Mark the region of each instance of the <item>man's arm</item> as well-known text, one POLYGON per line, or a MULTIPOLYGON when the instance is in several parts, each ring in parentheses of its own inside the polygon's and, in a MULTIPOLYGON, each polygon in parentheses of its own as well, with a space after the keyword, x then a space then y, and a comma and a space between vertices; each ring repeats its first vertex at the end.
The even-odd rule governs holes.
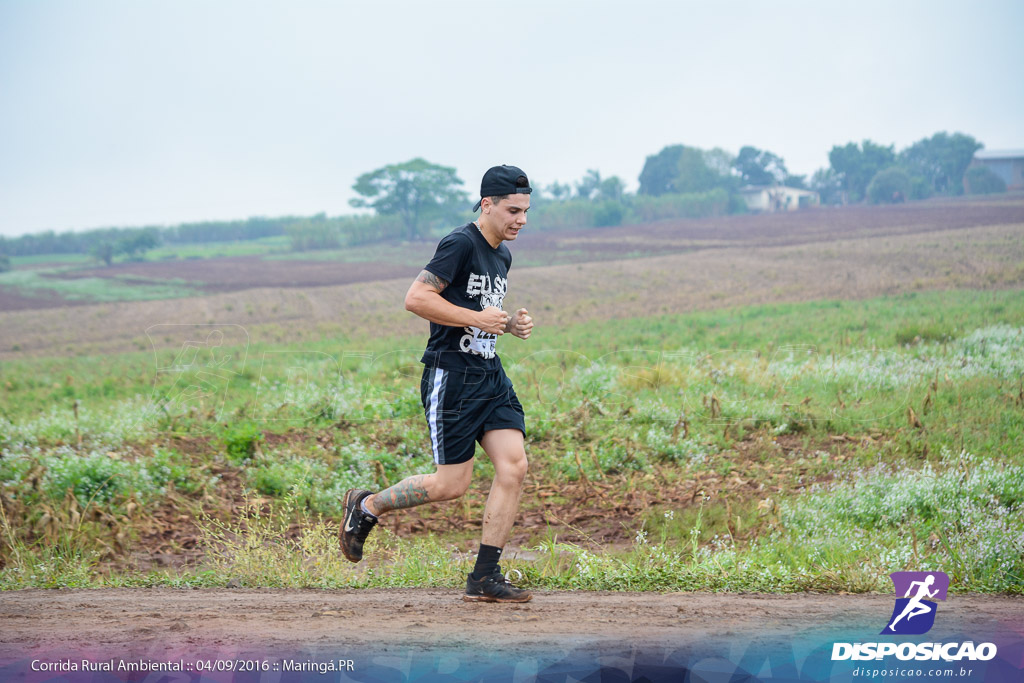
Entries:
POLYGON ((445 300, 439 294, 450 284, 443 279, 424 269, 409 288, 405 298, 405 309, 427 320, 442 325, 456 327, 476 327, 488 333, 499 335, 503 334, 509 318, 505 312, 495 307, 490 307, 481 311, 475 311, 457 306, 445 300))

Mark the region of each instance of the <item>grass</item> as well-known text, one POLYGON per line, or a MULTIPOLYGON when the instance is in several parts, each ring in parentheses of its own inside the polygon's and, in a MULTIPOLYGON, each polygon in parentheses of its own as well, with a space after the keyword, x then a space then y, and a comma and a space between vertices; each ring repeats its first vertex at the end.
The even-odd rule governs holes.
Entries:
POLYGON ((269 254, 263 257, 267 260, 313 260, 334 261, 345 263, 381 262, 408 266, 411 269, 419 268, 430 259, 435 243, 424 241, 417 243, 379 244, 364 246, 353 246, 340 249, 305 251, 292 251, 269 254))
POLYGON ((183 280, 178 279, 164 280, 132 276, 90 277, 67 279, 46 276, 67 272, 68 268, 37 268, 13 270, 0 274, 0 285, 12 288, 26 294, 40 293, 55 294, 70 301, 104 302, 149 300, 193 296, 199 292, 183 280))
POLYGON ((41 264, 88 264, 94 262, 93 258, 86 254, 41 254, 43 255, 17 256, 10 257, 11 266, 16 268, 41 264))
MULTIPOLYGON (((943 569, 959 591, 1024 593, 1024 299, 1021 291, 987 292, 961 291, 842 301, 772 305, 539 329, 530 345, 507 344, 503 359, 527 411, 532 492, 523 497, 527 511, 623 508, 630 500, 648 500, 627 516, 605 512, 624 525, 611 534, 629 544, 594 541, 570 519, 535 531, 533 561, 514 561, 529 585, 557 588, 652 590, 888 591, 887 573, 905 569, 943 569)), ((372 488, 432 468, 417 388, 419 339, 358 339, 298 343, 264 357, 256 343, 248 357, 269 359, 212 375, 202 360, 157 373, 151 353, 14 361, 0 365, 0 497, 5 512, 0 537, 0 587, 68 585, 181 585, 350 586, 455 585, 470 562, 463 532, 406 539, 376 531, 370 553, 377 563, 358 571, 338 560, 333 527, 342 493, 352 486, 372 488), (163 507, 191 515, 201 526, 204 564, 157 574, 110 568, 143 523, 141 513, 163 507), (236 486, 249 493, 244 505, 223 489, 236 486)), ((490 466, 478 461, 478 479, 486 480, 490 466)), ((172 351, 157 366, 174 368, 172 351)), ((477 517, 474 501, 461 514, 477 517)))
POLYGON ((208 259, 243 256, 263 256, 275 254, 286 251, 290 248, 288 238, 282 235, 248 240, 225 241, 201 243, 165 244, 146 253, 147 260, 155 261, 166 260, 191 260, 208 259))

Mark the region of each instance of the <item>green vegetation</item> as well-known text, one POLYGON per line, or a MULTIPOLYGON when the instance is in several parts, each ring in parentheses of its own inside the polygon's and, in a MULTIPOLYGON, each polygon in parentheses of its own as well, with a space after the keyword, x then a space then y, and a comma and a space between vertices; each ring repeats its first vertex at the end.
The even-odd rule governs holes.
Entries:
POLYGON ((843 146, 834 146, 829 154, 830 165, 842 183, 842 187, 851 201, 859 203, 866 195, 867 187, 872 178, 879 172, 894 164, 896 158, 892 145, 886 146, 879 145, 869 140, 864 140, 860 145, 850 142, 843 146))
MULTIPOLYGON (((653 590, 886 591, 889 571, 943 569, 959 591, 1024 593, 1024 299, 1019 292, 962 292, 768 306, 540 329, 529 344, 503 343, 503 358, 526 409, 532 485, 524 498, 527 512, 553 511, 548 525, 530 528, 534 559, 513 561, 528 585, 567 588, 653 590), (606 521, 618 543, 595 542, 571 515, 580 509, 606 521), (625 500, 649 501, 623 516, 625 500)), ((248 356, 264 360, 225 376, 216 387, 200 366, 156 373, 151 354, 5 362, 0 369, 0 586, 197 585, 298 586, 456 585, 470 562, 463 533, 406 538, 375 531, 365 567, 340 561, 334 542, 339 501, 349 486, 373 487, 432 467, 418 396, 418 339, 324 339, 263 357, 258 343, 248 356), (200 524, 202 563, 156 574, 111 568, 154 522, 184 514, 200 524)), ((436 513, 448 519, 476 518, 481 499, 476 493, 459 507, 436 513)), ((479 459, 477 480, 486 482, 491 466, 479 459)))
POLYGON ((124 253, 131 257, 155 247, 158 243, 171 244, 201 244, 213 242, 232 242, 253 240, 284 235, 285 226, 298 219, 292 216, 277 218, 253 218, 243 221, 210 221, 166 227, 101 228, 92 230, 56 232, 50 231, 23 235, 15 238, 0 237, 0 251, 16 257, 48 256, 57 255, 62 259, 47 258, 47 261, 65 260, 68 256, 87 258, 105 243, 112 254, 124 253))
POLYGON ((971 136, 960 133, 949 134, 945 132, 940 132, 918 141, 900 153, 900 162, 917 175, 925 180, 930 194, 959 195, 964 192, 963 179, 974 154, 984 146, 971 136))
POLYGON ((869 201, 874 204, 885 203, 897 203, 906 201, 910 195, 912 182, 910 176, 900 168, 890 167, 877 172, 867 187, 866 194, 869 201))
POLYGON ((68 253, 54 254, 45 253, 35 255, 15 256, 11 258, 11 267, 19 267, 43 264, 87 264, 92 262, 91 257, 86 254, 72 254, 68 253))
POLYGON ((829 154, 830 168, 819 171, 812 180, 812 188, 820 192, 822 203, 859 202, 865 199, 875 203, 922 199, 935 195, 953 196, 963 194, 965 175, 974 154, 984 146, 970 135, 940 132, 920 140, 897 154, 892 145, 884 146, 865 139, 860 145, 850 142, 843 146, 834 146, 829 154))
MULTIPOLYGON (((982 143, 967 134, 938 132, 900 150, 868 140, 833 146, 829 153, 830 166, 816 171, 807 183, 804 176, 790 174, 781 155, 746 144, 735 154, 719 148, 707 150, 674 143, 645 158, 636 195, 626 191, 626 183, 618 176, 604 177, 594 168, 574 183, 535 184, 533 227, 543 230, 597 228, 669 218, 703 217, 746 212, 747 205, 737 191, 744 185, 781 185, 818 191, 822 204, 905 201, 938 195, 981 194, 1004 191, 1006 186, 990 170, 967 168, 982 143)), ((13 265, 31 263, 23 259, 45 256, 44 262, 77 262, 87 258, 110 266, 116 259, 139 260, 150 254, 155 259, 216 257, 222 255, 263 254, 290 249, 297 252, 340 249, 367 244, 387 244, 428 239, 473 215, 468 209, 472 203, 455 169, 417 158, 402 163, 390 164, 358 176, 352 188, 360 196, 349 201, 353 207, 374 210, 373 215, 252 217, 246 220, 201 222, 162 227, 103 228, 77 232, 47 232, 0 239, 0 254, 14 259, 13 265)))
POLYGON ((719 188, 704 192, 664 194, 660 196, 627 196, 618 201, 609 200, 597 201, 578 199, 542 204, 542 209, 531 221, 530 226, 541 231, 569 229, 581 226, 596 227, 606 227, 624 224, 642 223, 675 218, 694 218, 723 215, 729 212, 729 193, 719 188))
POLYGON ((156 261, 179 260, 193 260, 245 256, 264 256, 288 253, 290 246, 288 238, 284 234, 275 236, 241 240, 223 241, 208 241, 189 243, 165 243, 148 253, 149 260, 156 261))
POLYGON ((400 217, 388 215, 380 216, 359 215, 328 218, 321 215, 289 224, 286 229, 290 247, 295 252, 335 249, 373 243, 378 244, 383 241, 396 242, 402 238, 406 229, 400 217))
POLYGON ((263 437, 263 433, 257 424, 246 422, 240 423, 230 423, 226 425, 222 433, 221 438, 229 462, 237 466, 253 458, 257 451, 258 446, 263 437))
POLYGON ((349 201, 352 206, 358 208, 373 208, 379 216, 394 216, 399 218, 405 229, 404 237, 409 240, 421 239, 431 221, 438 220, 449 223, 467 210, 470 201, 465 191, 461 189, 463 182, 457 175, 455 169, 431 163, 420 157, 400 164, 392 164, 361 175, 352 187, 360 196, 349 201))
POLYGON ((199 293, 190 285, 196 284, 179 279, 160 279, 119 275, 112 277, 73 277, 73 269, 65 268, 48 267, 44 268, 11 270, 0 274, 0 286, 8 287, 29 295, 38 294, 55 294, 67 300, 99 302, 149 300, 192 296, 199 293))
POLYGON ((975 167, 967 170, 964 177, 964 181, 970 194, 993 194, 1006 192, 1007 188, 1006 183, 997 174, 987 167, 975 167))

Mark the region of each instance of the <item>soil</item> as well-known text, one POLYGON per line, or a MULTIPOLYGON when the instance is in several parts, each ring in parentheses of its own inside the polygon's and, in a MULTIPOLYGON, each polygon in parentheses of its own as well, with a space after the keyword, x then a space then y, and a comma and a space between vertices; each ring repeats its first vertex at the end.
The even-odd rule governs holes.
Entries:
MULTIPOLYGON (((729 468, 688 470, 684 479, 665 487, 666 472, 607 475, 591 480, 584 475, 577 481, 538 482, 531 474, 524 489, 523 505, 508 545, 514 556, 531 559, 532 549, 546 536, 556 536, 559 541, 600 550, 630 548, 645 517, 668 509, 680 514, 703 505, 725 507, 729 533, 739 542, 753 537, 763 526, 774 522, 771 499, 832 479, 832 470, 809 466, 815 453, 828 452, 833 464, 850 458, 862 442, 836 434, 811 442, 798 435, 767 436, 755 433, 736 443, 735 448, 714 456, 714 463, 729 462, 729 468), (784 455, 786 466, 774 467, 764 460, 766 449, 784 455), (733 524, 738 511, 744 513, 743 526, 737 529, 733 524), (769 509, 749 512, 757 501, 765 501, 769 509)), ((245 494, 240 469, 218 466, 209 473, 220 477, 219 498, 173 496, 154 508, 134 512, 131 523, 137 534, 123 552, 113 554, 103 568, 116 571, 200 567, 204 556, 193 510, 201 505, 209 515, 237 520, 255 500, 245 494)), ((443 537, 465 552, 476 552, 489 479, 478 478, 462 500, 390 512, 383 524, 399 538, 421 538, 429 534, 443 537)), ((175 438, 169 446, 197 456, 216 446, 201 438, 175 438)), ((309 437, 301 431, 283 434, 265 433, 264 442, 269 446, 309 437)), ((320 435, 318 442, 330 448, 332 436, 343 439, 344 432, 320 435)), ((302 530, 296 525, 289 532, 296 538, 302 530)))
MULTIPOLYGON (((0 661, 86 648, 95 658, 105 653, 123 657, 161 651, 215 649, 221 652, 293 653, 315 647, 345 647, 352 655, 396 647, 418 650, 497 649, 507 655, 527 655, 538 649, 596 647, 678 647, 685 643, 757 640, 780 634, 856 632, 862 640, 874 639, 893 609, 892 595, 798 595, 537 591, 532 602, 520 605, 464 603, 459 589, 323 590, 178 589, 92 590, 8 591, 0 601, 0 661)), ((993 630, 1021 630, 1024 597, 952 595, 941 605, 940 616, 928 637, 940 640, 963 632, 991 638, 993 630)))
POLYGON ((66 299, 54 292, 39 289, 34 295, 27 295, 15 289, 8 287, 0 287, 0 311, 23 311, 62 307, 87 305, 93 303, 88 301, 77 301, 66 299))
POLYGON ((66 279, 119 277, 125 283, 152 284, 153 280, 185 280, 188 285, 206 293, 228 292, 263 287, 311 287, 327 285, 340 285, 416 275, 408 267, 381 262, 346 263, 318 260, 265 260, 257 256, 243 256, 196 260, 118 263, 106 268, 77 269, 54 276, 66 279))
MULTIPOLYGON (((771 303, 834 299, 856 299, 932 290, 957 289, 997 290, 1024 286, 1024 243, 1020 239, 1024 210, 1021 206, 1016 223, 935 231, 934 226, 922 226, 884 237, 869 230, 835 231, 797 245, 749 247, 743 240, 712 248, 665 246, 661 256, 532 267, 516 246, 517 275, 506 304, 512 309, 527 305, 540 328, 549 324, 568 325, 594 320, 622 319, 771 303)), ((183 299, 109 303, 58 309, 0 311, 0 359, 45 355, 84 355, 182 347, 184 330, 197 324, 228 325, 240 339, 232 343, 295 344, 311 339, 338 338, 340 357, 344 339, 378 338, 383 331, 397 339, 423 338, 425 324, 401 305, 415 266, 401 278, 330 286, 258 288, 183 299)), ((620 256, 637 246, 637 240, 592 244, 594 249, 617 249, 620 256)), ((557 248, 564 254, 577 248, 568 241, 557 248)), ((589 241, 607 234, 603 231, 590 230, 589 241)), ((901 231, 898 225, 878 229, 901 231)), ((204 267, 216 270, 214 260, 204 267)))
POLYGON ((921 202, 896 206, 866 206, 828 207, 767 214, 723 216, 697 219, 673 219, 638 225, 549 232, 525 232, 514 243, 515 260, 520 263, 580 262, 677 253, 720 248, 777 247, 865 237, 890 237, 966 228, 1020 223, 1024 218, 1024 207, 1018 198, 996 203, 977 203, 969 199, 921 202))
MULTIPOLYGON (((957 229, 1018 224, 1024 221, 1024 205, 1017 196, 1006 201, 980 202, 971 199, 930 201, 890 207, 853 207, 808 209, 799 212, 666 220, 648 224, 549 232, 526 231, 513 245, 517 267, 602 261, 685 253, 714 249, 780 247, 833 241, 839 239, 892 237, 957 229)), ((418 268, 392 262, 347 263, 321 260, 264 259, 256 255, 205 259, 120 263, 107 267, 75 269, 50 276, 65 279, 119 277, 123 282, 145 284, 163 280, 182 280, 207 295, 263 288, 305 288, 347 285, 397 279, 411 280, 418 268)), ((86 304, 64 299, 57 295, 25 295, 13 289, 0 286, 0 312, 86 304)), ((431 257, 435 243, 428 241, 406 245, 410 259, 418 253, 423 264, 431 257)))

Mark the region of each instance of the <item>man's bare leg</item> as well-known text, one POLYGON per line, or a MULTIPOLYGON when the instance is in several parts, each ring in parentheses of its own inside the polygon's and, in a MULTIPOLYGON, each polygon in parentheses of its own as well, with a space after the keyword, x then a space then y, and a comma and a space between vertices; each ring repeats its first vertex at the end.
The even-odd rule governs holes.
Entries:
POLYGON ((363 489, 354 488, 347 491, 342 502, 343 519, 339 529, 339 543, 344 556, 353 563, 362 560, 364 542, 378 521, 378 516, 390 510, 412 507, 426 503, 459 498, 468 487, 472 474, 472 461, 455 465, 439 465, 435 473, 424 475, 414 475, 383 491, 375 494, 363 489))
POLYGON ((427 503, 445 501, 461 497, 467 489, 472 478, 473 462, 472 460, 455 465, 438 465, 435 473, 411 476, 390 487, 368 497, 364 501, 367 510, 376 517, 392 510, 409 508, 427 503))
POLYGON ((528 465, 522 432, 517 429, 502 429, 486 432, 481 442, 482 446, 494 465, 495 475, 485 507, 482 529, 481 544, 502 547, 506 544, 519 509, 519 502, 528 465))
POLYGON ((481 443, 494 465, 495 475, 485 507, 480 550, 473 572, 467 577, 467 588, 463 599, 472 602, 527 602, 533 597, 529 592, 513 586, 502 577, 498 563, 505 544, 508 540, 519 506, 519 501, 528 464, 524 448, 522 432, 516 429, 502 429, 486 432, 481 443))

